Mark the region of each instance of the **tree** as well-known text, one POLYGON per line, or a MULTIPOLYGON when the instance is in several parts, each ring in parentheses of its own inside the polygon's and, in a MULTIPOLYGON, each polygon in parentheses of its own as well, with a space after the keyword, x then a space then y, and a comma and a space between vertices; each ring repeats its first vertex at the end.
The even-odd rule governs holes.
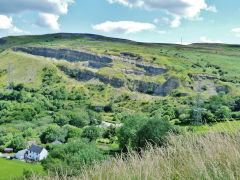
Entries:
POLYGON ((41 134, 40 138, 42 143, 50 143, 56 140, 58 140, 62 142, 65 142, 65 139, 67 135, 67 130, 63 128, 61 128, 57 125, 51 125, 41 134))
POLYGON ((15 150, 13 151, 18 151, 26 148, 27 144, 27 141, 21 136, 23 135, 17 135, 13 136, 13 137, 11 141, 10 146, 11 147, 15 150))
POLYGON ((104 138, 109 138, 110 139, 112 137, 116 136, 116 127, 111 125, 111 126, 106 129, 103 135, 104 138))
POLYGON ((203 122, 209 123, 207 122, 213 122, 215 119, 214 113, 213 115, 211 112, 212 111, 204 111, 202 115, 202 118, 203 122))
POLYGON ((85 139, 77 139, 79 140, 74 140, 66 144, 59 146, 55 147, 52 151, 51 150, 47 159, 42 161, 42 165, 44 166, 44 169, 48 170, 54 173, 56 173, 57 172, 59 176, 63 175, 65 178, 65 175, 72 176, 76 176, 80 174, 83 167, 92 165, 96 162, 100 162, 104 160, 104 156, 103 154, 97 147, 94 143, 89 142, 85 139))
POLYGON ((160 146, 165 142, 166 138, 166 137, 170 131, 174 131, 174 127, 173 126, 170 122, 168 117, 166 116, 164 117, 160 117, 162 118, 155 117, 147 122, 146 124, 141 127, 141 128, 137 133, 137 148, 141 147, 141 148, 146 146, 147 144, 148 143, 152 143, 151 144, 160 146))
POLYGON ((225 106, 221 106, 216 112, 216 117, 221 120, 227 120, 231 118, 231 109, 230 111, 229 107, 225 106))
POLYGON ((74 127, 76 126, 67 125, 62 128, 67 128, 68 130, 67 139, 73 138, 78 139, 81 137, 83 130, 80 128, 74 127))
POLYGON ((70 124, 77 127, 83 127, 89 124, 90 122, 89 114, 85 111, 80 109, 79 110, 75 110, 69 114, 70 118, 70 124))
POLYGON ((135 149, 133 148, 137 147, 137 137, 136 135, 137 131, 141 129, 141 128, 148 120, 147 116, 144 114, 139 112, 132 115, 129 115, 124 122, 124 126, 120 127, 117 133, 118 140, 120 148, 124 151, 125 151, 128 149, 135 149))
POLYGON ((100 138, 100 133, 99 128, 98 128, 94 126, 90 126, 85 128, 84 129, 82 133, 82 137, 85 138, 89 139, 89 141, 93 141, 97 139, 99 136, 100 138))
POLYGON ((111 102, 105 106, 104 109, 105 112, 114 112, 114 107, 113 102, 111 102))
POLYGON ((59 126, 63 126, 67 124, 69 124, 70 119, 66 116, 64 115, 59 115, 55 117, 54 122, 55 123, 59 125, 59 126))

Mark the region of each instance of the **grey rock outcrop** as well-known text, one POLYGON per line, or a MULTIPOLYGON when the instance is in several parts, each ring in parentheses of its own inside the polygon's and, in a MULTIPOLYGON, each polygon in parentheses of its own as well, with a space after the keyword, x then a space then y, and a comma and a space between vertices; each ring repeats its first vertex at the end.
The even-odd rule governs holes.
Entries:
POLYGON ((4 45, 6 42, 7 41, 1 38, 0 39, 0 45, 4 45))
MULTIPOLYGON (((21 51, 29 54, 41 56, 46 57, 55 58, 59 60, 64 59, 70 62, 83 61, 88 61, 88 66, 90 67, 99 69, 103 67, 111 67, 110 63, 111 63, 116 59, 126 63, 129 64, 135 65, 136 67, 141 68, 145 70, 145 74, 148 75, 153 76, 165 73, 169 70, 168 69, 154 65, 146 64, 148 63, 139 62, 134 59, 130 59, 121 57, 113 56, 102 56, 86 52, 82 52, 78 50, 63 49, 59 49, 40 47, 14 47, 13 50, 16 51, 21 51)), ((131 56, 136 56, 139 58, 136 54, 131 56)))
POLYGON ((173 77, 168 79, 165 83, 161 84, 160 84, 153 82, 148 82, 139 80, 125 79, 123 80, 115 77, 111 78, 102 75, 91 71, 90 70, 70 69, 64 66, 60 66, 58 67, 68 75, 71 76, 74 74, 74 78, 78 80, 79 81, 88 81, 92 79, 97 79, 102 82, 106 84, 110 84, 112 86, 116 88, 126 87, 130 90, 132 91, 136 91, 142 93, 149 94, 157 96, 165 96, 170 95, 173 91, 174 90, 178 88, 180 84, 178 80, 178 79, 173 77))
POLYGON ((59 60, 62 59, 64 59, 70 62, 83 61, 88 61, 90 62, 89 65, 93 65, 96 68, 100 68, 108 66, 109 63, 113 62, 113 60, 109 58, 104 56, 100 56, 93 54, 79 51, 75 50, 63 49, 58 49, 39 47, 16 47, 12 49, 15 51, 21 51, 29 54, 41 56, 46 57, 55 58, 59 60))

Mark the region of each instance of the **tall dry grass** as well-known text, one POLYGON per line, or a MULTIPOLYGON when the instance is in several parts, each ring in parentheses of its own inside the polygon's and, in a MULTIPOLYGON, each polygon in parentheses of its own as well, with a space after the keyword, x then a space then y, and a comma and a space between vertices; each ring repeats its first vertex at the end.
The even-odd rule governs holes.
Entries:
MULTIPOLYGON (((95 166, 86 168, 79 177, 72 178, 48 177, 43 179, 51 180, 68 179, 75 180, 79 179, 88 180, 135 180, 139 179, 148 180, 170 179, 183 180, 203 180, 211 179, 234 180, 240 179, 240 132, 236 133, 210 133, 202 135, 196 134, 186 134, 182 136, 170 136, 168 145, 166 147, 158 148, 149 147, 147 151, 142 152, 141 156, 137 153, 131 152, 126 159, 122 157, 115 158, 102 164, 96 164, 95 166)), ((42 178, 33 177, 33 179, 40 179, 42 178)))

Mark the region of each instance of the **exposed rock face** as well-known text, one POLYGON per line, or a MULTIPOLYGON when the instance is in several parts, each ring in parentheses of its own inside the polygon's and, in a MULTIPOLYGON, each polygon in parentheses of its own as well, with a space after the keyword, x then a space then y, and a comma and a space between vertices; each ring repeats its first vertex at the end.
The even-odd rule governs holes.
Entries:
MULTIPOLYGON (((101 56, 94 54, 83 52, 77 50, 63 49, 58 49, 39 47, 16 47, 12 49, 15 51, 21 51, 29 54, 42 56, 45 57, 55 58, 61 60, 59 59, 64 59, 70 62, 83 61, 88 61, 88 66, 90 67, 99 69, 103 67, 107 67, 112 66, 108 63, 111 63, 116 59, 124 62, 130 64, 134 65, 145 70, 145 74, 148 75, 153 76, 165 73, 169 70, 168 69, 161 67, 156 66, 138 62, 134 59, 135 58, 131 59, 120 57, 111 56, 113 57, 103 56, 101 56)), ((139 58, 138 55, 132 54, 130 55, 136 57, 139 58)))
POLYGON ((125 58, 129 58, 135 60, 141 61, 144 59, 142 57, 136 54, 127 52, 123 52, 119 54, 121 55, 121 56, 125 58))
POLYGON ((148 75, 152 76, 166 73, 168 70, 164 68, 160 67, 145 65, 140 64, 136 64, 137 67, 142 68, 146 71, 146 75, 148 75))
POLYGON ((72 69, 68 69, 67 67, 62 66, 58 67, 67 74, 73 77, 72 74, 74 74, 74 78, 75 78, 80 81, 88 81, 92 79, 97 79, 102 82, 106 84, 110 84, 112 86, 116 88, 118 88, 126 86, 129 90, 133 91, 137 91, 142 93, 149 94, 157 96, 166 96, 171 94, 173 90, 178 88, 180 83, 179 83, 178 79, 174 78, 169 78, 166 82, 162 84, 158 84, 153 82, 149 82, 138 80, 133 80, 129 79, 123 80, 116 78, 111 78, 103 76, 97 73, 93 72, 89 70, 72 69))
POLYGON ((89 65, 93 65, 95 69, 96 68, 100 68, 108 66, 109 63, 113 62, 113 60, 109 58, 104 56, 100 56, 89 53, 81 52, 76 50, 62 49, 58 49, 39 47, 16 47, 12 49, 15 51, 20 51, 25 52, 29 54, 42 56, 45 57, 55 58, 61 60, 59 59, 64 59, 70 62, 83 61, 90 61, 89 65))
POLYGON ((229 89, 228 86, 218 86, 217 85, 216 90, 218 93, 221 92, 225 92, 227 95, 229 93, 229 89))
POLYGON ((207 79, 211 80, 220 79, 216 76, 204 74, 196 74, 192 76, 194 76, 194 77, 203 79, 207 79))
POLYGON ((0 39, 0 45, 4 45, 6 42, 7 41, 1 38, 0 39))

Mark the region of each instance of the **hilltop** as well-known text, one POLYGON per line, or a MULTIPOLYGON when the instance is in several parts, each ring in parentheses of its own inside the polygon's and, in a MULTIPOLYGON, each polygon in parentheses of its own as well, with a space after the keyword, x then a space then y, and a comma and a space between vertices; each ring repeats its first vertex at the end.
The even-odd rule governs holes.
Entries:
MULTIPOLYGON (((7 62, 11 62, 15 68, 14 73, 17 84, 22 82, 29 84, 39 85, 39 74, 44 65, 56 66, 61 74, 67 78, 66 82, 87 82, 90 80, 95 79, 105 84, 109 84, 115 88, 121 88, 135 92, 157 96, 163 96, 170 95, 176 92, 182 95, 191 94, 198 89, 199 83, 201 88, 207 86, 210 88, 204 90, 204 94, 216 95, 219 91, 239 93, 236 90, 239 84, 239 76, 240 72, 238 56, 240 55, 239 46, 235 45, 217 44, 192 44, 187 46, 170 44, 142 43, 123 39, 111 38, 97 35, 87 34, 76 34, 62 33, 58 34, 53 34, 33 36, 6 37, 1 39, 0 52, 2 70, 7 69, 7 62), (20 73, 24 69, 24 73, 20 73)), ((0 78, 3 85, 6 80, 6 75, 0 78)))

